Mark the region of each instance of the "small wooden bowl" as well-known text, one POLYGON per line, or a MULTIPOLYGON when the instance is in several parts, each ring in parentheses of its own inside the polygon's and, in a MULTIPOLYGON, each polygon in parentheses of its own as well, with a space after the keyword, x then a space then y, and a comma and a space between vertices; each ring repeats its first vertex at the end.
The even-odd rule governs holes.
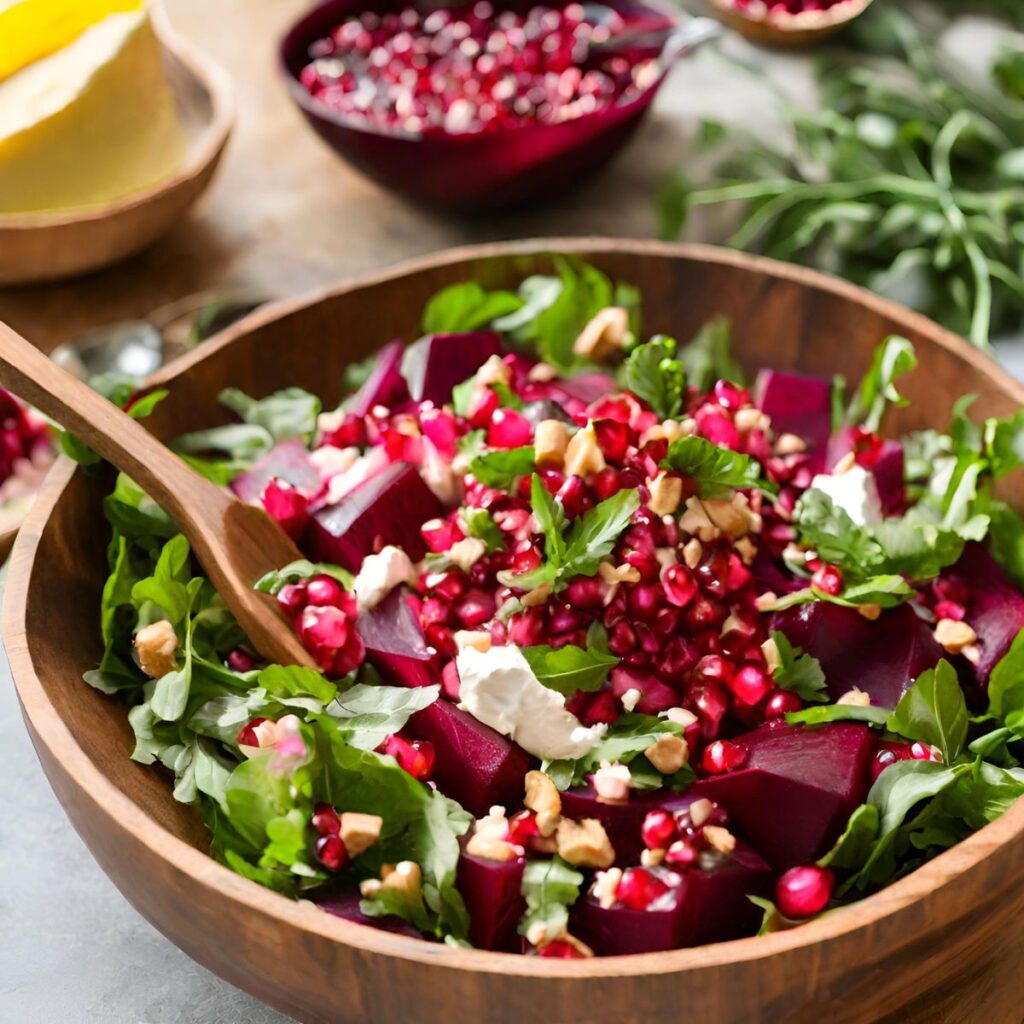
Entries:
POLYGON ((195 51, 171 30, 159 5, 151 13, 164 51, 165 67, 189 141, 185 162, 177 174, 138 193, 103 206, 67 212, 11 214, 0 214, 0 286, 46 282, 67 278, 103 268, 142 250, 177 223, 209 185, 227 142, 234 119, 234 101, 226 73, 195 51))
MULTIPOLYGON (((1024 801, 996 822, 879 894, 800 929, 701 948, 588 961, 559 961, 458 949, 379 931, 331 917, 307 902, 294 903, 230 872, 206 855, 208 839, 194 810, 174 801, 166 776, 128 760, 132 742, 124 705, 88 687, 80 677, 100 659, 99 608, 108 535, 100 508, 112 478, 86 474, 64 459, 55 466, 16 543, 6 594, 5 639, 27 725, 51 785, 100 865, 137 909, 195 960, 301 1021, 361 1024, 445 1024, 470 1019, 502 1024, 538 1020, 561 1024, 645 1024, 686 1019, 717 1024, 818 1024, 1016 1022, 1024 999, 1024 801)), ((685 338, 714 313, 731 316, 742 362, 858 378, 878 341, 891 332, 904 334, 918 347, 919 367, 906 381, 911 407, 893 410, 892 430, 944 425, 953 398, 974 391, 987 415, 1008 415, 1024 403, 1024 389, 986 357, 924 318, 843 282, 807 270, 725 250, 622 240, 560 239, 461 249, 374 274, 310 298, 259 311, 160 373, 171 394, 148 421, 161 438, 227 419, 215 396, 230 384, 259 396, 288 383, 319 392, 327 404, 336 401, 343 368, 394 336, 416 337, 422 305, 438 288, 471 278, 493 288, 513 286, 525 275, 549 269, 548 251, 573 252, 643 291, 645 329, 685 338)), ((1006 497, 1024 508, 1024 487, 1006 497)))
POLYGON ((867 9, 872 0, 844 0, 827 10, 806 12, 795 15, 774 15, 764 3, 757 9, 744 10, 737 7, 733 0, 710 0, 716 17, 755 43, 772 47, 801 49, 813 46, 841 30, 867 9))

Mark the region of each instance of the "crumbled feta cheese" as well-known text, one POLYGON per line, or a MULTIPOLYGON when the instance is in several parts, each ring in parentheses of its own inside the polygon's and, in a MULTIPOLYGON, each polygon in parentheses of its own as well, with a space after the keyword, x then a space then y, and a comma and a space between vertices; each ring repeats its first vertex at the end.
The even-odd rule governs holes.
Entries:
POLYGON ((422 444, 422 456, 419 471, 422 480, 437 498, 446 506, 453 506, 458 504, 462 497, 463 491, 462 481, 453 468, 450 460, 446 460, 428 438, 424 438, 422 444))
POLYGON ((861 466, 855 465, 840 475, 817 474, 811 481, 811 488, 821 491, 831 499, 835 507, 844 510, 857 525, 866 525, 881 522, 883 516, 874 476, 861 466))
POLYGON ((638 689, 634 688, 630 688, 623 693, 620 699, 622 705, 625 711, 629 712, 633 712, 640 701, 642 697, 642 692, 638 689))
POLYGON ((587 729, 565 707, 565 697, 539 682, 518 647, 502 646, 484 652, 470 647, 458 653, 456 661, 460 682, 460 706, 475 718, 516 742, 528 752, 543 759, 578 759, 597 746, 607 729, 602 723, 587 729))
POLYGON ((621 763, 610 764, 605 761, 591 777, 593 786, 599 802, 608 803, 621 803, 628 800, 632 779, 629 768, 621 763))
POLYGON ((325 445, 312 451, 309 455, 309 461, 317 471, 322 481, 326 482, 348 471, 360 457, 359 449, 355 447, 343 448, 338 448, 331 445, 325 445))
POLYGON ((402 549, 389 544, 378 553, 365 558, 353 584, 359 613, 366 612, 380 604, 395 587, 412 580, 415 576, 415 569, 410 559, 402 549))

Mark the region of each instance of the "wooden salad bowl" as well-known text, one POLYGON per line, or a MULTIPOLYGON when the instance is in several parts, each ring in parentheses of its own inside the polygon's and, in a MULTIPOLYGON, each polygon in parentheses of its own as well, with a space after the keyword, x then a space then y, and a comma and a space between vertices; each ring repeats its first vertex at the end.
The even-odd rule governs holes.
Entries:
MULTIPOLYGON (((445 1024, 467 1020, 499 1024, 626 1024, 684 1020, 723 1024, 862 1024, 876 1020, 904 1024, 1019 1024, 1024 997, 1024 800, 987 828, 870 899, 795 930, 700 948, 616 958, 564 961, 465 950, 398 936, 331 917, 307 902, 290 901, 231 872, 206 855, 207 838, 195 810, 173 800, 168 777, 128 760, 133 745, 124 705, 84 684, 80 676, 100 660, 99 609, 108 534, 100 507, 112 477, 88 475, 63 458, 54 468, 16 543, 6 597, 4 634, 24 715, 44 770, 73 823, 105 871, 137 909, 186 953, 224 978, 303 1021, 362 1024, 445 1024)), ((643 291, 645 332, 668 332, 686 339, 709 317, 722 312, 732 318, 738 354, 749 368, 765 365, 858 379, 877 341, 895 331, 916 344, 921 363, 905 386, 913 406, 893 411, 891 430, 944 425, 953 399, 972 391, 986 415, 1008 415, 1024 401, 1024 390, 979 351, 920 316, 825 275, 730 251, 643 241, 559 239, 459 249, 376 273, 308 298, 260 310, 159 374, 171 394, 148 423, 162 439, 228 419, 215 395, 230 384, 258 396, 288 384, 319 392, 327 404, 337 401, 343 367, 396 336, 414 339, 425 300, 445 285, 474 278, 487 286, 508 286, 550 265, 546 252, 572 252, 643 291)), ((1006 496, 1024 508, 1020 484, 1006 496)))
POLYGON ((228 77, 220 68, 202 56, 170 28, 161 5, 154 5, 150 13, 162 48, 166 72, 187 137, 185 161, 175 174, 131 195, 103 205, 61 212, 0 213, 0 286, 49 282, 96 271, 143 250, 178 223, 209 186, 229 138, 234 120, 234 100, 228 77))

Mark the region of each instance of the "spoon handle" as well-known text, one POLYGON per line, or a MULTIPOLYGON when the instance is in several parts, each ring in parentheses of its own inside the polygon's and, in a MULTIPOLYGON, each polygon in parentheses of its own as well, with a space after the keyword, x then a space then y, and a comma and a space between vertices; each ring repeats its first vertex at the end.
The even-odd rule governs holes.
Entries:
POLYGON ((214 485, 191 469, 143 426, 85 384, 56 365, 45 355, 6 325, 0 322, 0 378, 4 385, 80 438, 103 458, 128 475, 178 523, 194 520, 185 502, 194 510, 199 503, 223 506, 230 500, 214 485))

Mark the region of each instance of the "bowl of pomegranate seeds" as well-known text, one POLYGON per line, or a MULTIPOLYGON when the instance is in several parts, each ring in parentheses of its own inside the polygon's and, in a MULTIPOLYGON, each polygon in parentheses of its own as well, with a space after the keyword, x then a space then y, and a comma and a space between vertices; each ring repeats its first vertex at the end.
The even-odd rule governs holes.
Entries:
POLYGON ((5 390, 0 388, 0 559, 6 558, 13 544, 16 534, 35 495, 54 459, 53 435, 48 423, 42 416, 5 390))
POLYGON ((798 48, 811 46, 840 31, 867 9, 872 0, 711 0, 712 9, 722 21, 753 41, 773 46, 798 48))
POLYGON ((936 999, 965 1021, 982 997, 1007 1021, 1020 1005, 1021 984, 1004 953, 1024 939, 1018 899, 1024 867, 1024 561, 1021 388, 986 358, 917 315, 822 275, 716 249, 591 240, 513 244, 445 253, 246 320, 152 382, 163 395, 146 422, 198 469, 277 521, 304 555, 253 583, 301 639, 317 668, 266 664, 252 648, 172 522, 128 477, 57 464, 25 529, 23 570, 9 581, 6 634, 26 719, 55 790, 103 867, 142 912, 199 962, 305 1020, 444 1021, 472 1006, 510 1023, 536 1004, 560 1024, 668 1019, 681 1004, 703 1019, 739 1024, 768 1018, 785 1000, 787 1021, 925 1020, 936 999))
POLYGON ((316 131, 343 156, 375 180, 430 206, 465 211, 504 207, 553 197, 605 163, 635 130, 675 58, 714 34, 714 21, 690 19, 656 5, 627 0, 598 4, 494 6, 490 0, 452 6, 421 4, 364 6, 356 0, 329 0, 304 17, 284 38, 281 54, 291 95, 316 131))

